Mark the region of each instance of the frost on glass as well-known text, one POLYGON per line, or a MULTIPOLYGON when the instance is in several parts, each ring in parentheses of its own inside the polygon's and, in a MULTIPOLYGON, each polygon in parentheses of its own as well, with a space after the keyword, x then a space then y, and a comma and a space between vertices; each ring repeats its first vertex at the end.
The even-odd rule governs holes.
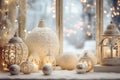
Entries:
POLYGON ((64 30, 64 52, 69 52, 80 53, 85 50, 92 51, 90 52, 95 52, 96 48, 95 34, 96 22, 95 17, 96 19, 96 0, 63 0, 63 10, 64 14, 63 12, 64 18, 63 16, 64 30))
POLYGON ((55 12, 56 14, 55 7, 55 0, 27 0, 27 5, 28 3, 27 8, 27 32, 29 32, 34 29, 34 28, 38 26, 40 20, 43 19, 45 20, 46 24, 46 26, 52 28, 55 32, 56 28, 56 24, 55 17, 56 17, 55 12))

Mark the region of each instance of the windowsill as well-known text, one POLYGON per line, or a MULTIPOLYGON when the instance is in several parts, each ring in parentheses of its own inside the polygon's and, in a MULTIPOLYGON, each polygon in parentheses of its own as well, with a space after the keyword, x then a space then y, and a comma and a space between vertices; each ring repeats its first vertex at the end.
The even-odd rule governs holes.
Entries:
POLYGON ((82 80, 80 79, 86 80, 90 79, 91 80, 103 80, 108 79, 106 80, 111 79, 113 80, 120 79, 120 73, 109 73, 95 72, 91 72, 83 74, 77 74, 75 70, 70 71, 66 70, 56 70, 54 71, 53 71, 51 75, 47 76, 43 75, 44 74, 40 71, 39 73, 32 73, 28 75, 25 75, 23 74, 11 76, 9 72, 0 72, 0 79, 2 80, 6 80, 4 79, 11 80, 9 79, 14 80, 12 79, 17 80, 21 80, 25 79, 30 80, 37 80, 48 79, 52 80, 55 79, 60 80, 64 80, 69 79, 67 80, 71 79, 75 79, 79 80, 77 79, 82 80))

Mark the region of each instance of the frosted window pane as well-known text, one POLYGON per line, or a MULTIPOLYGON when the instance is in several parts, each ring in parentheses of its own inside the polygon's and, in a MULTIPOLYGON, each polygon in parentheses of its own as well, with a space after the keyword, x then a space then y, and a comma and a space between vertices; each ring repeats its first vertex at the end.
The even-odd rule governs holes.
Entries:
POLYGON ((92 51, 90 52, 95 52, 96 48, 95 34, 96 30, 95 32, 96 25, 95 27, 96 23, 96 19, 95 21, 96 15, 95 16, 96 12, 96 0, 63 0, 63 6, 64 14, 63 12, 64 16, 63 18, 64 28, 64 52, 69 52, 80 53, 85 50, 92 51))
POLYGON ((46 22, 46 26, 52 28, 55 32, 56 30, 56 25, 55 16, 56 18, 55 13, 56 13, 55 8, 55 0, 28 0, 28 4, 27 9, 28 7, 27 12, 27 31, 30 31, 36 27, 38 26, 36 25, 38 25, 41 18, 44 18, 46 22))

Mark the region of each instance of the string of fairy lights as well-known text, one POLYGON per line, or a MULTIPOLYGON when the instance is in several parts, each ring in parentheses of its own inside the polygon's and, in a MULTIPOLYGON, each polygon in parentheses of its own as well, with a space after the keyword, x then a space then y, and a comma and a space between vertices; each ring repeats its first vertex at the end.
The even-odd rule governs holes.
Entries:
POLYGON ((115 17, 120 15, 119 10, 120 12, 120 0, 118 0, 117 3, 118 6, 115 8, 113 5, 111 8, 112 13, 112 17, 115 17))
MULTIPOLYGON (((71 18, 65 19, 63 20, 67 27, 67 23, 68 24, 70 24, 68 26, 72 26, 76 29, 70 28, 69 29, 66 27, 64 25, 64 34, 67 34, 64 36, 70 37, 70 35, 74 34, 75 36, 78 32, 79 31, 86 31, 86 32, 87 36, 91 36, 92 34, 91 28, 95 25, 93 25, 87 24, 85 27, 84 24, 86 24, 83 19, 82 18, 78 19, 78 20, 75 24, 69 23, 67 22, 69 22, 69 19, 74 19, 77 18, 72 15, 70 17, 71 18), (86 30, 85 29, 86 27, 86 30)), ((104 14, 106 15, 106 17, 110 18, 108 17, 112 17, 112 18, 120 15, 119 11, 120 9, 119 5, 120 7, 120 0, 117 0, 117 5, 119 6, 115 8, 113 5, 110 9, 110 11, 106 10, 104 10, 104 14)), ((87 8, 92 8, 93 13, 95 13, 95 10, 94 10, 96 6, 96 2, 94 0, 94 4, 92 4, 92 5, 88 3, 88 0, 80 0, 80 3, 84 5, 83 12, 84 13, 89 9, 87 8)), ((52 15, 53 18, 57 17, 56 16, 56 0, 52 0, 52 5, 50 9, 50 11, 52 15)), ((9 0, 5 0, 6 5, 2 11, 0 8, 0 13, 3 13, 8 12, 8 7, 7 9, 8 6, 7 5, 9 4, 9 0)), ((71 7, 73 7, 77 8, 75 4, 74 3, 70 3, 71 5, 71 7)), ((68 9, 69 7, 70 6, 65 6, 65 9, 68 9)), ((95 20, 96 16, 96 15, 94 15, 93 17, 95 20)), ((16 7, 19 8, 19 7, 18 3, 16 7)), ((5 27, 0 27, 1 28, 5 29, 5 27)), ((17 22, 17 19, 14 21, 17 22)), ((26 33, 26 30, 25 31, 26 33)))
POLYGON ((52 7, 50 9, 51 15, 52 13, 52 18, 56 18, 56 0, 51 1, 53 2, 52 5, 52 7))
MULTIPOLYGON (((70 35, 75 35, 81 31, 82 32, 84 32, 85 31, 87 36, 90 37, 88 36, 92 36, 92 34, 91 30, 92 26, 93 26, 95 25, 91 25, 90 26, 89 21, 87 21, 85 22, 84 18, 83 20, 81 15, 80 19, 78 19, 76 18, 78 17, 74 17, 74 15, 71 15, 69 19, 65 19, 64 22, 64 24, 66 24, 70 21, 69 20, 73 19, 71 20, 76 19, 77 19, 77 20, 75 23, 69 23, 69 25, 65 25, 64 28, 64 33, 65 35, 63 36, 70 37, 70 35), (74 26, 69 28, 67 26, 74 26), (86 24, 88 25, 85 25, 86 24)), ((92 13, 95 13, 95 9, 96 3, 94 0, 94 4, 90 4, 86 1, 88 0, 80 0, 81 5, 83 5, 84 6, 82 14, 85 14, 90 7, 92 13)), ((71 8, 72 7, 78 8, 78 6, 76 6, 73 2, 69 4, 71 4, 71 8)), ((66 10, 68 7, 69 6, 65 6, 66 10)), ((95 15, 92 17, 95 18, 95 15)), ((80 13, 79 11, 78 13, 80 13)))
MULTIPOLYGON (((85 25, 87 23, 83 22, 85 21, 81 19, 75 24, 68 23, 72 25, 70 26, 72 26, 77 29, 70 28, 70 29, 65 27, 64 29, 64 33, 65 33, 67 37, 71 37, 69 36, 74 34, 75 35, 80 31, 86 31, 86 33, 88 37, 91 36, 92 36, 92 32, 91 28, 95 27, 95 25, 89 25, 91 24, 85 25), (83 30, 86 28, 87 28, 87 30, 83 30), (80 29, 79 30, 79 31, 76 30, 80 29)), ((108 11, 105 7, 104 10, 104 12, 103 10, 105 17, 104 15, 104 19, 107 18, 105 19, 109 18, 113 18, 116 17, 120 15, 120 11, 119 13, 120 9, 120 0, 117 0, 117 7, 114 7, 111 2, 112 7, 111 5, 108 11)), ((83 12, 84 13, 89 9, 87 8, 92 8, 91 12, 92 10, 95 14, 96 3, 95 0, 93 5, 92 3, 92 5, 87 2, 90 0, 80 0, 80 3, 82 3, 84 7, 83 12)), ((93 19, 96 19, 96 15, 95 16, 94 14, 93 19)), ((63 22, 65 23, 63 24, 66 24, 67 20, 63 22)), ((71 19, 75 18, 76 17, 71 17, 71 19)), ((66 5, 65 8, 68 8, 66 5)), ((72 6, 72 7, 76 7, 77 8, 76 6, 72 6)), ((73 5, 73 3, 70 4, 73 5)), ((107 3, 107 0, 106 1, 107 3)))
MULTIPOLYGON (((8 15, 8 10, 9 12, 8 7, 9 1, 8 0, 4 0, 3 4, 4 2, 4 5, 2 6, 5 6, 0 9, 1 20, 0 18, 0 34, 3 34, 4 38, 8 32, 8 28, 7 24, 8 26, 6 19, 7 21, 8 15)), ((2 38, 0 35, 0 40, 2 38)))

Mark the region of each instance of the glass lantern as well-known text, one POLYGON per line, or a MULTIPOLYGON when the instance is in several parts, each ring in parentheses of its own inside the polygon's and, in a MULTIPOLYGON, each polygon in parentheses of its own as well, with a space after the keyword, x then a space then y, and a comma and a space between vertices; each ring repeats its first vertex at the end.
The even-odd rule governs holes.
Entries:
POLYGON ((2 53, 1 52, 2 57, 2 61, 3 71, 4 69, 5 68, 9 68, 12 64, 16 64, 20 65, 22 62, 27 60, 28 54, 28 49, 26 45, 22 40, 22 39, 15 34, 15 36, 11 39, 10 39, 9 43, 8 43, 3 47, 1 51, 2 53))
POLYGON ((101 46, 101 63, 102 65, 106 65, 111 66, 120 65, 119 61, 120 63, 120 45, 119 47, 120 43, 120 33, 118 29, 114 23, 111 23, 111 24, 107 26, 107 28, 102 36, 102 39, 100 43, 99 42, 99 46, 101 46))

